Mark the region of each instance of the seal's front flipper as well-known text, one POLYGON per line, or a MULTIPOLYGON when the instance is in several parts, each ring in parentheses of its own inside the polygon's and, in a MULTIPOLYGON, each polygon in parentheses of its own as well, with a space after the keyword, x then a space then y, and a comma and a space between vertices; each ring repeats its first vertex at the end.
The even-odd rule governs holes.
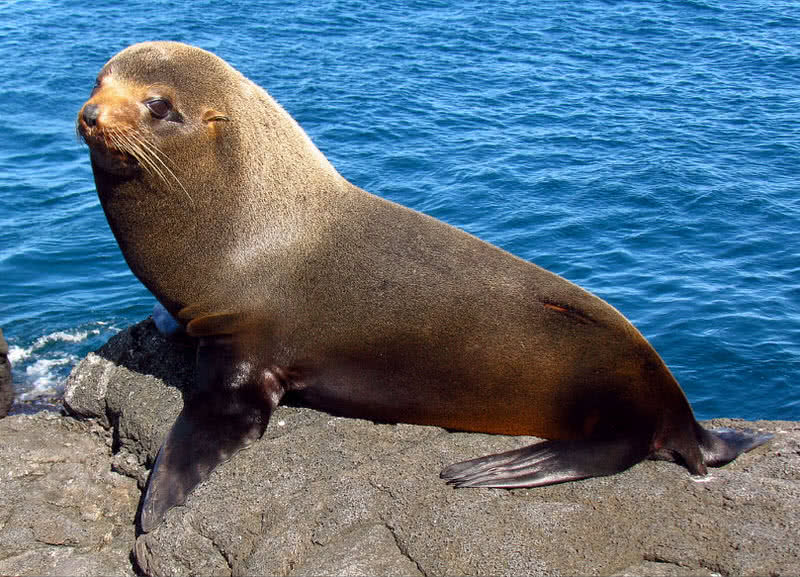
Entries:
POLYGON ((158 525, 167 511, 173 507, 183 504, 194 487, 207 478, 214 468, 257 439, 263 434, 271 414, 284 392, 278 382, 266 373, 261 373, 245 358, 237 354, 230 337, 221 337, 216 339, 203 339, 198 348, 197 379, 194 389, 185 393, 184 406, 158 453, 141 507, 140 525, 143 532, 149 532, 158 525))
POLYGON ((183 504, 193 488, 208 477, 215 467, 261 436, 266 425, 266 418, 259 414, 228 416, 215 415, 210 411, 197 411, 198 407, 185 407, 177 419, 158 453, 149 481, 142 507, 140 520, 142 532, 149 532, 158 525, 164 515, 170 508, 183 504))
POLYGON ((453 464, 442 471, 440 477, 458 487, 482 487, 515 488, 542 486, 590 477, 610 475, 625 470, 647 457, 647 447, 634 444, 627 440, 612 441, 545 441, 519 449, 453 464))

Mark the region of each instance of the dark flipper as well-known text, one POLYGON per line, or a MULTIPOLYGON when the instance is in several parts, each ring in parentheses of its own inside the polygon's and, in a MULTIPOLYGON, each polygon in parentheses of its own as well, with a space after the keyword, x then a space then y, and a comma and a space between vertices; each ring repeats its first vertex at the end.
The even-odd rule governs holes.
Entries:
POLYGON ((185 394, 184 407, 160 449, 153 468, 141 508, 140 523, 142 531, 149 532, 160 523, 165 513, 173 507, 183 504, 194 487, 207 478, 214 468, 257 439, 263 434, 271 414, 281 397, 282 389, 276 381, 258 372, 247 360, 238 359, 231 342, 220 339, 203 339, 198 349, 197 382, 194 390, 185 394))
POLYGON ((490 487, 513 488, 542 486, 590 477, 610 475, 625 470, 647 457, 647 446, 640 446, 627 440, 611 441, 545 441, 519 449, 453 464, 442 471, 440 476, 457 487, 490 487))
POLYGON ((198 411, 196 407, 185 407, 177 419, 160 449, 151 474, 142 507, 140 521, 142 531, 149 532, 158 525, 164 515, 170 508, 183 504, 194 487, 209 476, 215 467, 261 436, 266 425, 266 420, 260 420, 261 415, 215 415, 210 411, 198 411))
POLYGON ((701 454, 706 465, 713 467, 720 467, 732 461, 741 454, 749 451, 769 441, 775 435, 768 433, 761 433, 748 429, 733 429, 729 428, 707 429, 700 428, 699 434, 701 454))
MULTIPOLYGON (((650 449, 646 447, 624 439, 616 441, 545 441, 519 449, 453 464, 442 471, 440 476, 457 487, 486 487, 509 488, 536 487, 591 477, 611 475, 622 471, 646 458, 650 449)), ((769 441, 775 435, 747 430, 737 430, 726 428, 707 430, 696 424, 695 437, 691 429, 673 444, 668 445, 669 451, 660 454, 663 458, 676 453, 693 473, 703 475, 706 471, 705 466, 719 467, 733 461, 737 456, 769 441)))

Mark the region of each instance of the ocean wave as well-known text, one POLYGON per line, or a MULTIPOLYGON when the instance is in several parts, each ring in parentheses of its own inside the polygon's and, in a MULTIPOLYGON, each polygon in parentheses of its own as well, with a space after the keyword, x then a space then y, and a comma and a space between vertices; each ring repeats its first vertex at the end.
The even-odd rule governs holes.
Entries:
POLYGON ((97 321, 88 326, 56 331, 40 336, 28 344, 10 340, 8 357, 12 366, 13 383, 19 400, 28 401, 40 398, 56 397, 62 394, 65 381, 72 368, 86 353, 96 348, 119 330, 111 322, 97 321))
POLYGON ((24 347, 13 345, 9 345, 9 350, 8 357, 12 365, 26 361, 38 351, 53 343, 61 342, 70 343, 78 343, 86 341, 90 336, 99 335, 102 329, 98 329, 67 331, 59 331, 39 337, 29 347, 24 347))

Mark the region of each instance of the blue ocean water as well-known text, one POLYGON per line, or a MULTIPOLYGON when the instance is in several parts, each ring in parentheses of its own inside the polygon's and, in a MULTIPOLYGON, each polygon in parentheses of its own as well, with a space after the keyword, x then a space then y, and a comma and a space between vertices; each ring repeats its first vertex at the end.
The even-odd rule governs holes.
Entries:
POLYGON ((655 346, 681 383, 699 417, 800 419, 800 42, 800 7, 796 2, 767 0, 599 1, 428 1, 391 4, 357 1, 226 1, 182 3, 32 1, 0 2, 0 104, 4 113, 0 142, 0 323, 10 344, 16 386, 23 399, 61 395, 66 376, 77 360, 121 329, 149 315, 155 301, 129 271, 108 228, 94 191, 87 150, 75 137, 74 120, 105 60, 137 40, 166 39, 188 42, 216 52, 273 94, 305 129, 343 175, 361 187, 454 224, 565 277, 601 296, 625 314, 655 346))

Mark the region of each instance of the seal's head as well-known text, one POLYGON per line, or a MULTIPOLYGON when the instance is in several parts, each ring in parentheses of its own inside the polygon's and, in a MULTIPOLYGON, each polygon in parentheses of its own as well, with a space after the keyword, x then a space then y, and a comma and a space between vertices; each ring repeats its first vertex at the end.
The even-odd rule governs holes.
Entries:
POLYGON ((225 112, 232 104, 225 90, 235 72, 216 56, 196 48, 174 43, 159 42, 135 45, 119 53, 103 67, 98 76, 92 93, 78 115, 77 130, 90 149, 93 169, 121 177, 134 177, 144 171, 168 184, 181 183, 175 173, 175 159, 190 155, 198 161, 208 155, 215 140, 217 123, 229 121, 231 117, 225 112), (205 138, 188 138, 198 132, 205 133, 205 138))
POLYGON ((217 56, 197 47, 171 42, 148 42, 130 46, 113 57, 101 70, 91 95, 78 114, 76 129, 89 148, 97 192, 111 228, 132 271, 174 316, 181 308, 208 299, 210 293, 239 291, 223 263, 236 267, 255 266, 257 260, 293 241, 292 231, 302 230, 301 220, 321 219, 326 212, 318 206, 348 186, 286 111, 276 103, 269 94, 217 56), (220 255, 215 259, 206 258, 208 254, 220 255))
POLYGON ((217 56, 200 48, 173 42, 147 42, 134 45, 115 55, 101 70, 91 95, 78 114, 77 130, 91 150, 92 165, 95 172, 127 179, 158 180, 153 186, 158 189, 167 187, 192 193, 191 187, 201 177, 203 187, 220 186, 228 190, 234 185, 243 187, 248 195, 257 194, 256 188, 264 190, 264 182, 281 183, 283 190, 297 189, 293 175, 304 174, 303 184, 308 185, 308 175, 317 172, 329 176, 328 183, 339 176, 291 117, 262 89, 217 56), (224 183, 212 182, 224 174, 224 183))

